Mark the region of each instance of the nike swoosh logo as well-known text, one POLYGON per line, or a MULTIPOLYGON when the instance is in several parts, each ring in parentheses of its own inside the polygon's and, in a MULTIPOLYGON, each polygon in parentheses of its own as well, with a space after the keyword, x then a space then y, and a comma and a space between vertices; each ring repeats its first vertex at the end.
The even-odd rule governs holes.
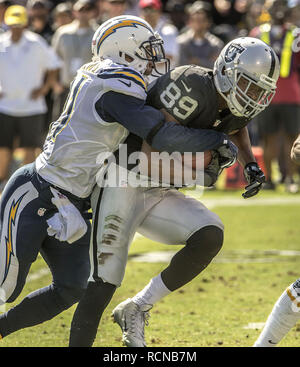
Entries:
POLYGON ((119 81, 128 87, 131 87, 131 82, 128 82, 128 83, 122 80, 117 79, 119 80, 117 81, 119 81))
POLYGON ((183 85, 185 89, 188 93, 191 92, 192 88, 188 88, 186 84, 185 85, 184 81, 181 81, 181 82, 183 85))
POLYGON ((276 345, 277 343, 272 342, 272 340, 268 340, 268 343, 276 345))

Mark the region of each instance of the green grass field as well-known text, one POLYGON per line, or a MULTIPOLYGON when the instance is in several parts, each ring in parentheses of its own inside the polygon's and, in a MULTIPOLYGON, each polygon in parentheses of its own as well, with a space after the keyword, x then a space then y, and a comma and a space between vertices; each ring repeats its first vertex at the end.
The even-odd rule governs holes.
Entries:
MULTIPOLYGON (((204 202, 221 217, 225 225, 225 242, 221 252, 210 266, 197 278, 189 284, 160 301, 152 310, 150 323, 146 330, 146 339, 149 347, 205 347, 252 346, 259 334, 260 330, 248 327, 253 323, 261 323, 265 321, 274 303, 286 287, 300 277, 300 194, 289 195, 280 190, 276 193, 263 192, 256 198, 245 200, 241 198, 241 192, 207 191, 204 196, 204 202), (292 251, 299 252, 293 255, 292 251)), ((162 262, 156 263, 136 262, 137 255, 155 251, 174 251, 178 248, 152 242, 142 237, 137 237, 130 250, 130 257, 123 285, 116 292, 102 319, 94 347, 121 347, 121 335, 119 327, 111 321, 110 312, 120 301, 132 296, 138 291, 154 276, 167 265, 162 262)), ((68 345, 69 329, 75 306, 45 324, 20 331, 7 337, 0 342, 1 347, 64 347, 68 345)), ((18 301, 30 292, 51 282, 51 275, 45 271, 46 265, 40 257, 32 267, 28 281, 18 301)), ((279 345, 281 346, 300 346, 300 322, 279 345)))

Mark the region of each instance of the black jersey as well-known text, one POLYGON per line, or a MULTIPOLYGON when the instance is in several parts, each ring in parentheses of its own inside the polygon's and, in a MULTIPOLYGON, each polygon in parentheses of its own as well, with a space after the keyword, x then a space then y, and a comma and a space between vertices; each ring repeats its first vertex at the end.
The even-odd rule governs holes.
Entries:
POLYGON ((248 124, 249 120, 243 117, 237 117, 232 114, 229 109, 224 110, 219 113, 218 108, 218 94, 213 81, 213 72, 209 69, 194 65, 179 66, 170 71, 156 80, 150 85, 147 99, 147 103, 158 109, 164 108, 183 125, 193 128, 212 129, 228 134, 236 132, 248 124))

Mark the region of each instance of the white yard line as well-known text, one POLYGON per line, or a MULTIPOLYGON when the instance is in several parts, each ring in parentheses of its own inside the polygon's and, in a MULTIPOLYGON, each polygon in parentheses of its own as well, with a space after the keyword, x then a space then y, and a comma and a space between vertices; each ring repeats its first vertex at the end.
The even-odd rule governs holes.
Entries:
MULTIPOLYGON (((223 251, 213 259, 213 263, 264 263, 277 262, 282 261, 284 257, 300 257, 300 251, 290 250, 278 250, 274 249, 270 250, 244 250, 240 249, 242 250, 223 251)), ((150 252, 130 257, 128 259, 134 262, 157 263, 168 263, 176 252, 174 251, 156 251, 150 252)))
POLYGON ((210 199, 206 199, 200 200, 203 204, 209 208, 229 206, 229 207, 244 206, 257 206, 290 205, 300 205, 300 197, 292 196, 290 197, 282 197, 260 198, 252 198, 247 199, 239 198, 226 198, 210 199))
POLYGON ((265 324, 265 322, 256 322, 254 323, 248 323, 245 327, 244 325, 243 329, 252 329, 259 330, 263 329, 263 328, 265 324))

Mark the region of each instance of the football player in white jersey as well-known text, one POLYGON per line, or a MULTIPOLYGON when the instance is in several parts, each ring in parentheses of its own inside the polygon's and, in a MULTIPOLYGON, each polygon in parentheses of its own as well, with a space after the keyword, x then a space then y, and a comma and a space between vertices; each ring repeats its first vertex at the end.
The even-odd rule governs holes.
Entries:
MULTIPOLYGON (((175 254, 167 268, 159 274, 136 296, 121 303, 113 312, 115 321, 121 326, 123 333, 123 340, 127 346, 141 347, 146 346, 144 338, 144 325, 150 308, 164 296, 186 284, 203 271, 221 249, 223 242, 223 225, 219 217, 210 211, 199 201, 186 196, 174 188, 150 187, 150 188, 128 186, 119 188, 107 187, 95 187, 91 200, 95 218, 90 252, 91 272, 87 289, 75 312, 71 327, 70 346, 91 346, 94 340, 101 315, 111 298, 115 290, 121 283, 124 275, 129 246, 136 231, 153 240, 167 244, 181 244, 185 246, 175 254)), ((269 105, 274 94, 279 73, 279 62, 274 51, 260 40, 246 37, 231 41, 221 53, 216 63, 214 71, 191 65, 179 67, 160 77, 148 93, 150 105, 158 109, 165 108, 167 112, 185 126, 224 132, 230 135, 239 148, 239 157, 249 183, 244 194, 245 198, 258 194, 264 180, 264 175, 255 161, 252 151, 246 126, 250 119, 269 105)), ((134 141, 134 137, 130 134, 127 141, 130 146, 134 141)))
MULTIPOLYGON (((120 143, 124 142, 130 132, 150 142, 156 149, 171 151, 203 151, 209 149, 220 149, 234 160, 237 152, 236 147, 228 141, 226 134, 209 130, 201 131, 178 125, 174 122, 164 123, 164 115, 159 111, 144 104, 147 93, 146 75, 155 72, 157 62, 165 62, 162 41, 154 32, 148 23, 138 17, 122 16, 107 21, 96 31, 92 47, 96 58, 90 63, 80 68, 70 88, 70 92, 61 115, 58 120, 52 123, 41 154, 34 163, 23 167, 14 174, 7 184, 2 195, 0 205, 0 303, 10 303, 16 299, 22 290, 31 265, 39 253, 44 257, 53 275, 53 281, 51 285, 28 295, 15 307, 0 316, 0 339, 22 328, 38 324, 52 318, 78 301, 85 289, 90 269, 88 251, 90 232, 88 219, 84 218, 84 213, 89 204, 89 198, 96 183, 96 176, 100 182, 102 170, 106 163, 100 159, 103 152, 113 152, 117 150, 120 143)), ((93 220, 96 229, 99 214, 96 210, 93 220)))
MULTIPOLYGON (((283 292, 274 305, 272 310, 261 333, 255 342, 253 347, 276 347, 277 345, 296 324, 300 319, 300 278, 293 283, 283 292)), ((291 160, 298 165, 300 165, 300 135, 299 135, 292 146, 291 153, 291 160)))

